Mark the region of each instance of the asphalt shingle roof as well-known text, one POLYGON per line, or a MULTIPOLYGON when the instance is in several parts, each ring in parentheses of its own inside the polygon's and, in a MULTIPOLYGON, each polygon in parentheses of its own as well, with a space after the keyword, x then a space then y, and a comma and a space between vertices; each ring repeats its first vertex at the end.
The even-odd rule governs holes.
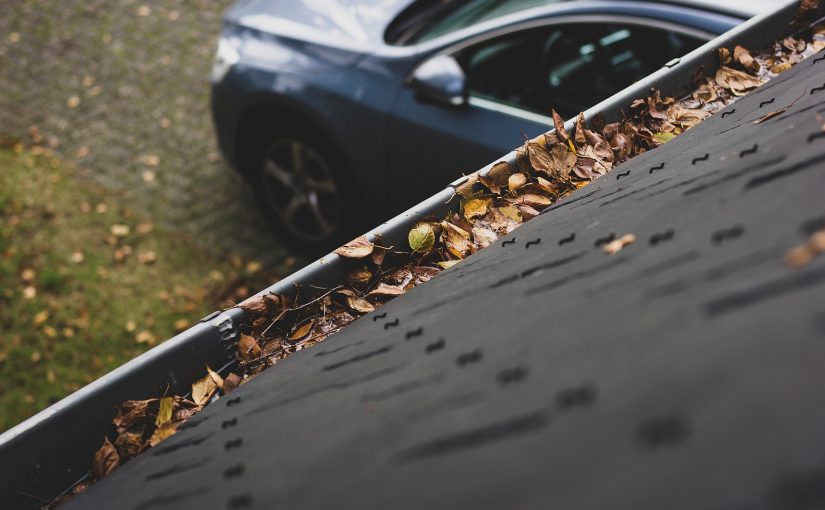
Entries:
POLYGON ((825 60, 812 57, 659 149, 641 155, 571 196, 490 247, 358 321, 316 348, 298 353, 195 416, 177 435, 127 464, 65 506, 66 510, 93 508, 174 509, 227 508, 475 508, 633 509, 812 508, 825 505, 825 369, 825 255, 798 269, 784 264, 785 253, 825 224, 825 140, 821 127, 825 105, 825 60), (600 246, 625 234, 635 234, 636 242, 608 256, 600 246), (803 95, 785 114, 758 125, 751 122, 803 95))

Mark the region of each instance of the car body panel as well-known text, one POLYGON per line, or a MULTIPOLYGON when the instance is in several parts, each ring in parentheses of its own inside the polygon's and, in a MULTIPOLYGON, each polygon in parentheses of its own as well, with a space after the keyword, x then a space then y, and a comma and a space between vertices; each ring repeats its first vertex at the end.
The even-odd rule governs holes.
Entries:
MULTIPOLYGON (((708 37, 726 31, 741 22, 740 18, 673 5, 664 5, 641 1, 570 1, 534 8, 452 32, 417 45, 393 46, 383 42, 383 27, 408 3, 398 0, 379 2, 388 18, 364 28, 368 36, 348 37, 356 29, 338 26, 326 32, 324 23, 310 15, 326 2, 300 1, 294 11, 281 2, 255 0, 240 2, 228 11, 221 35, 235 44, 240 58, 220 81, 213 83, 212 106, 221 151, 237 169, 240 125, 245 115, 267 105, 280 105, 303 114, 319 127, 319 136, 335 146, 352 172, 371 213, 383 215, 397 212, 416 200, 435 191, 439 185, 484 164, 521 143, 521 132, 531 137, 550 128, 549 118, 473 99, 466 105, 454 108, 421 102, 407 83, 411 72, 426 59, 511 31, 577 17, 581 19, 623 17, 652 20, 669 29, 675 27, 708 37), (285 8, 290 11, 289 18, 278 18, 285 8)), ((338 5, 357 10, 356 2, 339 0, 338 5)))

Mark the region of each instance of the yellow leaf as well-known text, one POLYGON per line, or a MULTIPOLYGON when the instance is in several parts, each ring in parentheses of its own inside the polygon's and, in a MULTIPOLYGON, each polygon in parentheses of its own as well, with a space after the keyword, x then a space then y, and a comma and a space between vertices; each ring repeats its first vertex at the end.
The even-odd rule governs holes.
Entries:
POLYGON ((224 381, 222 377, 218 373, 214 371, 207 365, 206 367, 208 374, 219 389, 223 389, 224 381))
POLYGON ((173 397, 165 397, 160 400, 159 410, 156 418, 155 425, 160 426, 167 422, 171 421, 173 409, 173 397))
POLYGON ((162 441, 173 435, 177 430, 176 425, 170 422, 167 422, 157 428, 149 440, 149 444, 154 447, 162 441))
MULTIPOLYGON (((487 200, 474 198, 474 199, 465 200, 463 206, 463 213, 465 218, 469 221, 474 218, 484 216, 487 212, 488 202, 487 200)), ((517 176, 521 174, 513 174, 517 176)))
POLYGON ((205 405, 217 390, 217 386, 209 374, 198 380, 192 384, 192 400, 197 405, 205 405))

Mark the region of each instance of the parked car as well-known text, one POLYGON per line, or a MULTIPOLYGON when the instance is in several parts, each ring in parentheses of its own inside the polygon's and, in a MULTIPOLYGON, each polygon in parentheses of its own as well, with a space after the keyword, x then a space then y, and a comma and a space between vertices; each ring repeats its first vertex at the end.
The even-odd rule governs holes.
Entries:
POLYGON ((341 242, 374 219, 400 211, 463 172, 473 170, 522 143, 521 132, 531 137, 551 127, 551 107, 567 119, 769 6, 769 2, 689 0, 660 3, 642 1, 480 0, 376 0, 370 4, 354 0, 241 0, 226 11, 212 74, 212 108, 219 144, 227 160, 249 181, 283 237, 304 252, 315 253, 341 242))

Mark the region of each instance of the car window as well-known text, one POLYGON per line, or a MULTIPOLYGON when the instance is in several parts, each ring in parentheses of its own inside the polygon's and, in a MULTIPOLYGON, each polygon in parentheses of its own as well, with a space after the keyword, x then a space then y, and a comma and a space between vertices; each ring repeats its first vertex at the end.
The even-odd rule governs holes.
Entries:
POLYGON ((565 118, 569 118, 650 74, 675 57, 681 56, 703 43, 700 39, 656 28, 627 24, 586 23, 531 29, 503 36, 460 50, 455 57, 466 73, 471 96, 476 96, 545 115, 554 109, 565 118))
POLYGON ((454 2, 457 6, 443 14, 437 20, 433 20, 425 26, 423 26, 409 39, 408 43, 417 43, 432 39, 451 32, 485 21, 516 12, 534 7, 556 3, 564 0, 469 0, 464 3, 454 2))

